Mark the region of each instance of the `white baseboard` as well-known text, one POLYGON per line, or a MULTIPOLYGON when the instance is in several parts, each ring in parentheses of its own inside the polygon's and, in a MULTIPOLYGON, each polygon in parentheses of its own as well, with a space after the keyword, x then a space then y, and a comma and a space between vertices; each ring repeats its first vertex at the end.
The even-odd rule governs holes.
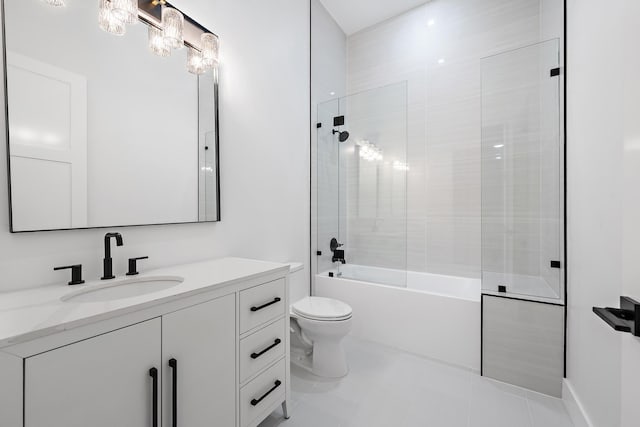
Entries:
POLYGON ((562 398, 565 406, 575 427, 595 427, 593 423, 590 420, 585 411, 583 406, 575 392, 570 382, 565 378, 563 382, 562 398))

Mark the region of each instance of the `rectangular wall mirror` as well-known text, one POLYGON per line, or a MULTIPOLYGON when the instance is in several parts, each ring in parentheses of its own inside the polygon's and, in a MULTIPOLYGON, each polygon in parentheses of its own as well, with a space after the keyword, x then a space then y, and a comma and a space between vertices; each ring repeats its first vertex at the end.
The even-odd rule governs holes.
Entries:
POLYGON ((198 75, 187 72, 187 48, 172 50, 169 57, 156 56, 148 47, 148 25, 142 21, 127 26, 125 35, 115 36, 100 29, 97 21, 99 4, 97 0, 67 2, 66 7, 52 7, 42 0, 3 0, 4 52, 4 70, 6 82, 11 231, 18 232, 102 227, 219 221, 218 98, 217 69, 198 75))

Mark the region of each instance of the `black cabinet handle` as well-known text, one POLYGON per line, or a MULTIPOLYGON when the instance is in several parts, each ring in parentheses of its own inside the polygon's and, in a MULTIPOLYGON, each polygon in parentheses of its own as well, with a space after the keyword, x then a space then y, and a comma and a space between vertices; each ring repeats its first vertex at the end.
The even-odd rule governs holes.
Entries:
POLYGON ((252 353, 250 357, 253 359, 256 359, 267 352, 275 347, 281 343, 281 338, 280 340, 279 338, 275 340, 273 344, 261 351, 257 353, 252 353))
POLYGON ((253 312, 259 311, 260 310, 277 303, 281 301, 281 298, 277 297, 272 301, 270 302, 257 307, 253 306, 250 310, 253 312))
POLYGON ((149 369, 149 374, 152 379, 152 427, 158 427, 158 371, 156 367, 149 369))
POLYGON ((282 384, 280 380, 276 380, 273 387, 271 389, 258 399, 252 399, 250 403, 251 403, 252 407, 257 405, 270 394, 275 390, 282 384))
POLYGON ((172 417, 173 427, 177 427, 177 405, 178 407, 177 400, 177 360, 174 358, 170 359, 168 364, 172 369, 173 378, 172 379, 172 417))

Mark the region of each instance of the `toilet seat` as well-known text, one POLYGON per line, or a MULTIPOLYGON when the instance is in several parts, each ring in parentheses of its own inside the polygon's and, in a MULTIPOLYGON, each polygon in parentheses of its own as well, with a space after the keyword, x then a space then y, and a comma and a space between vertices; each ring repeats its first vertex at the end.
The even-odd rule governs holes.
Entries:
POLYGON ((298 301, 292 305, 292 312, 296 315, 309 320, 326 321, 340 321, 352 318, 352 308, 344 302, 329 298, 319 297, 307 297, 298 301))

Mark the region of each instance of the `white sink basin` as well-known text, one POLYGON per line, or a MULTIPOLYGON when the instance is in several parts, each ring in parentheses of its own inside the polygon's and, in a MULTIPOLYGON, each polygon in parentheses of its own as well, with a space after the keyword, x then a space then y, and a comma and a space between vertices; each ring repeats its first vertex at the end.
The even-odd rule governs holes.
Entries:
POLYGON ((145 277, 108 281, 86 287, 65 295, 61 299, 62 301, 81 302, 101 302, 134 297, 161 291, 171 288, 178 285, 184 281, 184 278, 175 276, 157 276, 153 277, 145 277))

